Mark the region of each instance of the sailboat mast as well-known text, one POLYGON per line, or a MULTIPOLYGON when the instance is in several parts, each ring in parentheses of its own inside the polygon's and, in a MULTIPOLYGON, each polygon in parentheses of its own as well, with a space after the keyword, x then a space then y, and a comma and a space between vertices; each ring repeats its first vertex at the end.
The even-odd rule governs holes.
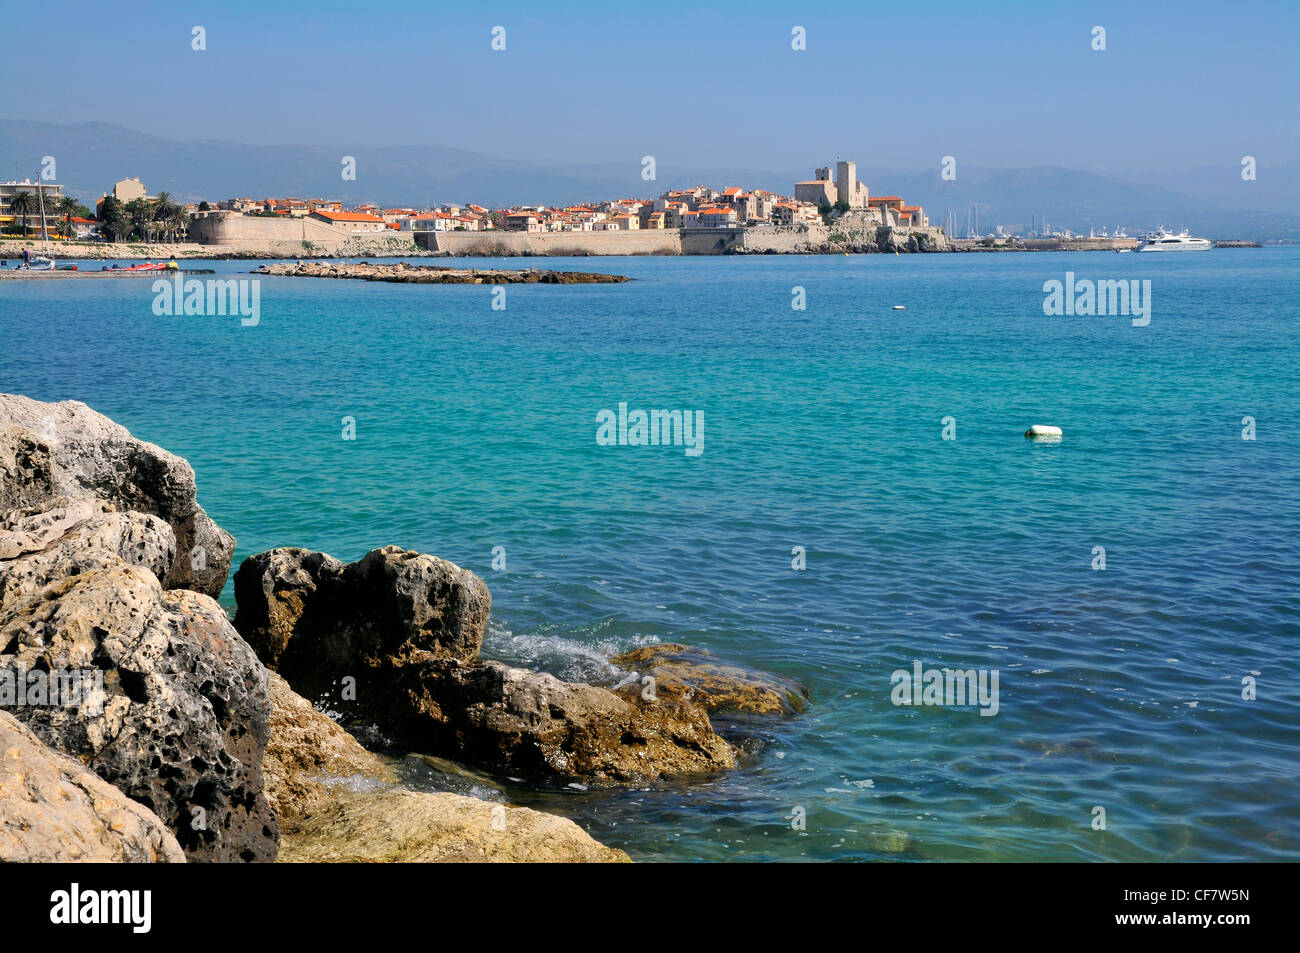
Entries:
POLYGON ((45 215, 44 200, 43 202, 44 187, 38 175, 37 183, 38 197, 38 202, 40 211, 42 238, 42 251, 48 250, 48 234, 45 215))

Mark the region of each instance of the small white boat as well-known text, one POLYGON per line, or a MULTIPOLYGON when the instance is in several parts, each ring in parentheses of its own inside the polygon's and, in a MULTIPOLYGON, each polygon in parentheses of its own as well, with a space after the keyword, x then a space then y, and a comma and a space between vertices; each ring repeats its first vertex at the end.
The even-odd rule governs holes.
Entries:
POLYGON ((1161 227, 1155 233, 1145 236, 1134 250, 1140 252, 1196 251, 1209 250, 1213 245, 1208 239, 1191 237, 1186 229, 1177 234, 1172 233, 1161 227))
POLYGON ((53 271, 55 269, 53 260, 45 258, 34 257, 29 260, 28 270, 53 271))

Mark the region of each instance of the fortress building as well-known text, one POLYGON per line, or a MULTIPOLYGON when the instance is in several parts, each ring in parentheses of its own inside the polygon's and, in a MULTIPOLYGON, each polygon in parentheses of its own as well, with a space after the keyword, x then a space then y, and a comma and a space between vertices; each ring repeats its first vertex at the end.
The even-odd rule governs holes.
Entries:
POLYGON ((866 185, 857 181, 856 163, 851 161, 838 161, 836 167, 836 189, 838 199, 847 202, 851 209, 862 209, 868 207, 868 190, 866 185))
POLYGON ((847 203, 851 210, 868 208, 869 195, 867 186, 857 180, 856 163, 851 161, 838 161, 835 167, 835 176, 832 182, 830 166, 816 168, 814 179, 795 183, 795 199, 799 202, 807 202, 816 205, 834 205, 841 200, 847 203))
POLYGON ((820 168, 816 170, 814 179, 795 183, 795 198, 797 202, 804 202, 816 205, 835 205, 838 195, 835 183, 831 181, 829 168, 820 168))

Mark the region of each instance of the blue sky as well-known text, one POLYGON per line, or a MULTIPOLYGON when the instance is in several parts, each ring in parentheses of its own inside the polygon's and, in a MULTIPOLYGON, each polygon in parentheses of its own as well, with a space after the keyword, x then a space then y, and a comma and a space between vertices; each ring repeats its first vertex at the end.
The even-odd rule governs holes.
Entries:
POLYGON ((437 144, 508 158, 571 164, 655 158, 682 165, 793 169, 840 155, 881 167, 923 168, 950 154, 973 166, 1065 165, 1106 169, 1161 169, 1239 162, 1248 153, 1266 165, 1298 157, 1300 3, 944 3, 749 2, 709 7, 696 3, 243 2, 218 3, 139 3, 130 10, 99 2, 42 3, 39 18, 49 26, 48 42, 6 43, 0 67, 5 95, 0 116, 65 122, 100 120, 176 139, 351 146, 437 144), (492 51, 490 30, 505 26, 507 51, 492 51), (1091 30, 1106 27, 1107 51, 1091 50, 1091 30), (791 29, 806 28, 807 50, 791 50, 791 29), (206 28, 206 51, 190 49, 195 24, 206 28))

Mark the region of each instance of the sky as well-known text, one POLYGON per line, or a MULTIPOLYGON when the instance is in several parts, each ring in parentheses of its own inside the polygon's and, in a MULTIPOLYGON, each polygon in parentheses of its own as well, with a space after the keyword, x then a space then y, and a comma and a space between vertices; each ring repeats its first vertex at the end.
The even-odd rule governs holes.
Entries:
POLYGON ((751 2, 711 5, 669 2, 341 2, 291 3, 278 0, 117 4, 42 2, 40 20, 53 26, 47 42, 7 43, 0 59, 0 117, 61 122, 104 121, 172 139, 351 147, 431 144, 456 147, 501 158, 569 165, 631 161, 652 154, 660 164, 790 170, 842 156, 878 167, 925 168, 949 155, 976 167, 1019 167, 1048 164, 1102 170, 1153 170, 1239 163, 1245 154, 1268 166, 1300 157, 1300 1, 1139 3, 973 2, 751 2), (791 49, 794 27, 805 29, 806 50, 791 49), (505 51, 491 49, 496 26, 505 27, 505 51), (1092 49, 1097 26, 1105 28, 1105 51, 1092 49), (197 26, 204 28, 206 50, 192 49, 197 26))

